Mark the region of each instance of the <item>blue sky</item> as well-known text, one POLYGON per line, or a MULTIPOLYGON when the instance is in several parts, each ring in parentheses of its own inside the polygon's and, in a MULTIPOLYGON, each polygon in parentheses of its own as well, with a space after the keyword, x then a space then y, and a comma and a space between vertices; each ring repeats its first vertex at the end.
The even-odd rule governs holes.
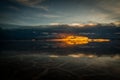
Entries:
POLYGON ((47 25, 53 23, 69 24, 74 23, 86 23, 90 22, 105 23, 110 23, 115 21, 119 21, 120 19, 120 0, 1 0, 0 5, 0 23, 10 24, 27 25, 47 25))

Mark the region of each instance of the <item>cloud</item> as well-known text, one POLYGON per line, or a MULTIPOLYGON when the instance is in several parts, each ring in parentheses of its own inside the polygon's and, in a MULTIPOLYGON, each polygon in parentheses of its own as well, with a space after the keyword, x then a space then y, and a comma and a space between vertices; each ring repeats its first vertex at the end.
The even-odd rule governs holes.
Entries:
POLYGON ((76 23, 70 23, 72 24, 68 24, 68 26, 75 27, 84 27, 85 25, 86 24, 76 23))
POLYGON ((89 21, 91 22, 87 23, 66 23, 66 24, 54 22, 55 23, 51 23, 48 25, 55 26, 63 26, 76 27, 76 28, 79 27, 79 28, 86 27, 94 27, 107 26, 105 27, 110 26, 108 27, 112 26, 116 27, 120 27, 120 21, 116 21, 109 23, 98 23, 89 21))
POLYGON ((42 15, 47 18, 59 18, 61 16, 56 15, 46 14, 42 15))
POLYGON ((97 5, 100 10, 101 8, 102 13, 109 15, 108 16, 107 18, 115 20, 120 20, 120 0, 108 0, 110 1, 106 0, 100 0, 98 4, 97 5))
POLYGON ((85 24, 81 23, 75 23, 67 24, 68 26, 73 27, 93 27, 98 25, 98 23, 90 22, 85 24))
POLYGON ((84 24, 82 23, 71 23, 65 24, 54 22, 55 23, 50 23, 50 25, 57 26, 62 25, 66 25, 70 27, 87 27, 85 26, 89 27, 93 27, 98 25, 98 23, 92 23, 92 22, 84 24))
POLYGON ((53 22, 55 23, 51 23, 49 24, 53 26, 60 25, 61 25, 61 23, 57 23, 53 22))
POLYGON ((45 0, 16 0, 16 1, 25 5, 27 5, 32 6, 43 2, 45 0))
POLYGON ((16 0, 17 2, 23 5, 30 7, 44 9, 42 10, 48 11, 48 7, 47 6, 43 6, 42 3, 46 0, 16 0))
POLYGON ((20 9, 19 8, 14 6, 10 6, 9 8, 13 10, 19 11, 20 9))
POLYGON ((112 23, 118 27, 120 27, 120 21, 116 21, 112 23))

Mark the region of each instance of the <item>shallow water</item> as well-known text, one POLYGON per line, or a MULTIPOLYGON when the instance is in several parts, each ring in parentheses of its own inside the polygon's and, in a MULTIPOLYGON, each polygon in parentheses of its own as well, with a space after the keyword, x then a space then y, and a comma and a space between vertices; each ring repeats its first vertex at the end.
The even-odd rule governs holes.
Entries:
POLYGON ((6 80, 120 80, 120 58, 119 41, 114 41, 107 43, 92 43, 84 45, 66 46, 61 46, 61 43, 48 42, 42 41, 34 41, 36 42, 30 41, 4 41, 0 43, 3 44, 0 51, 1 51, 0 58, 0 72, 2 76, 1 79, 6 80))

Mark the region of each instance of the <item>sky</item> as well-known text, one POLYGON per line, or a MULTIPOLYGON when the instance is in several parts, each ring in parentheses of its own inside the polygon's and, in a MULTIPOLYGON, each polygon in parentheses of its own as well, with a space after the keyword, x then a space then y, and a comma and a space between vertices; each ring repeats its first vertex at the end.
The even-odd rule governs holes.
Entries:
POLYGON ((5 24, 9 24, 26 25, 40 25, 57 24, 64 24, 81 23, 87 23, 91 22, 102 23, 112 23, 110 22, 120 21, 120 0, 1 0, 0 3, 0 23, 5 24))

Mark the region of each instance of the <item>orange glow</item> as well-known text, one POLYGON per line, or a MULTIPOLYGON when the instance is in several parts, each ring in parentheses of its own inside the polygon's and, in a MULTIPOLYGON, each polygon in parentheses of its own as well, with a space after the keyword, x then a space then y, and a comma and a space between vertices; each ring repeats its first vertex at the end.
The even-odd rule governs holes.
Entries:
POLYGON ((69 36, 65 38, 64 37, 63 41, 68 44, 70 45, 79 44, 87 44, 88 42, 88 37, 78 36, 69 36))
POLYGON ((111 40, 107 39, 91 39, 87 37, 83 36, 76 36, 70 35, 72 36, 68 36, 64 38, 58 39, 52 39, 48 41, 52 41, 63 42, 69 45, 77 45, 80 44, 78 45, 87 44, 90 42, 109 42, 111 40))

